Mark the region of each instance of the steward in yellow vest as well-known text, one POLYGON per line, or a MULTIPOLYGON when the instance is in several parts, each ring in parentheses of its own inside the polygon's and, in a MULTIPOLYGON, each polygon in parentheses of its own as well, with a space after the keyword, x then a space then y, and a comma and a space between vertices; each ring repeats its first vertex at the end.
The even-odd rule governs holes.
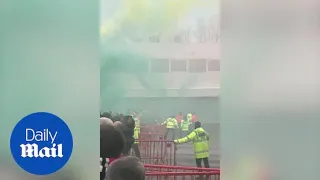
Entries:
POLYGON ((178 124, 176 119, 174 117, 170 117, 162 123, 162 125, 166 124, 166 128, 169 129, 178 128, 178 124))
POLYGON ((189 127, 191 123, 191 121, 186 120, 182 119, 181 122, 181 127, 182 137, 186 136, 187 135, 189 131, 189 127))
POLYGON ((166 124, 166 130, 165 137, 167 140, 167 136, 170 131, 172 134, 172 140, 176 139, 175 138, 175 128, 179 128, 177 121, 173 115, 172 117, 170 117, 165 121, 161 124, 163 125, 166 124))
POLYGON ((206 168, 209 168, 209 164, 208 159, 210 154, 209 141, 209 134, 201 127, 201 123, 198 121, 196 122, 195 123, 195 129, 188 135, 187 136, 180 139, 174 140, 175 145, 176 144, 180 144, 183 143, 192 142, 193 144, 196 161, 197 167, 201 167, 201 163, 203 159, 204 163, 204 164, 206 168))
POLYGON ((139 158, 140 160, 141 156, 140 158, 139 142, 140 126, 140 120, 136 118, 134 118, 135 122, 134 134, 133 135, 134 140, 135 140, 133 145, 132 146, 133 151, 134 149, 135 156, 139 158))

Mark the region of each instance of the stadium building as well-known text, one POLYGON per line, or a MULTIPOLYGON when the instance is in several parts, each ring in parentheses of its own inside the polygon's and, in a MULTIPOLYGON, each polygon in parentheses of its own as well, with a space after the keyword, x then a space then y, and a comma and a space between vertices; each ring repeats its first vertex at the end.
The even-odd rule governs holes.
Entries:
POLYGON ((190 112, 196 112, 200 117, 209 121, 218 121, 218 99, 220 87, 220 52, 218 43, 130 43, 132 49, 148 59, 145 65, 146 71, 143 75, 143 77, 139 76, 139 78, 131 73, 121 72, 117 74, 119 81, 125 82, 125 97, 115 104, 115 109, 121 111, 128 109, 134 109, 137 107, 142 110, 152 113, 156 113, 159 117, 171 115, 181 112, 185 113, 190 112))

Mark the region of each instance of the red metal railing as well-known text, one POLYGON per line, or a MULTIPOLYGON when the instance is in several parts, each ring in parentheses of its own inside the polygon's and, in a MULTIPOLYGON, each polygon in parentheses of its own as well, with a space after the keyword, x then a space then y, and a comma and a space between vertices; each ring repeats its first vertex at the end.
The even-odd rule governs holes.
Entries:
POLYGON ((216 168, 201 168, 193 167, 177 166, 157 165, 149 164, 145 164, 146 174, 146 180, 163 180, 161 179, 170 180, 196 180, 194 179, 201 180, 220 180, 220 169, 216 168))
POLYGON ((164 138, 164 134, 159 133, 155 133, 151 132, 153 133, 149 132, 151 133, 139 133, 139 140, 162 140, 166 139, 164 138))
POLYGON ((172 165, 176 165, 176 147, 173 141, 161 140, 139 140, 139 146, 141 157, 142 162, 146 164, 159 164, 172 165))

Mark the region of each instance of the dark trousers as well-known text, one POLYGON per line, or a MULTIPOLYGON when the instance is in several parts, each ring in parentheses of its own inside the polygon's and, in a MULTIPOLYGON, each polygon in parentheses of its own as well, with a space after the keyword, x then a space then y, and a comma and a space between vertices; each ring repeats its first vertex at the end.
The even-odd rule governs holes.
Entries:
POLYGON ((141 159, 140 151, 139 148, 139 144, 133 144, 132 147, 133 150, 135 155, 137 158, 141 159))
MULTIPOLYGON (((208 158, 198 158, 197 157, 196 162, 197 167, 201 168, 202 166, 202 161, 204 162, 204 166, 205 168, 209 168, 209 163, 208 158)), ((210 178, 210 176, 209 175, 205 175, 205 179, 202 174, 201 176, 200 174, 199 178, 197 178, 195 179, 202 180, 209 180, 210 178)))
POLYGON ((172 140, 175 140, 175 129, 173 128, 168 128, 166 129, 165 138, 168 139, 168 137, 169 131, 172 135, 172 140))
POLYGON ((130 151, 132 147, 132 143, 126 143, 122 153, 123 153, 124 156, 128 156, 130 153, 130 151))
POLYGON ((196 158, 196 163, 197 167, 200 167, 201 169, 202 165, 202 160, 204 162, 204 166, 205 168, 209 168, 209 163, 208 158, 198 158, 197 160, 196 158))

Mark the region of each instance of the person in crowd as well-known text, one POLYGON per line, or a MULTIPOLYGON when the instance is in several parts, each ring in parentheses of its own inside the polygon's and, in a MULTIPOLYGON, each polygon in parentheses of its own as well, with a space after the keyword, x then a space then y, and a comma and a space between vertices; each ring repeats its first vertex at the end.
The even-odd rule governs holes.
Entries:
POLYGON ((102 121, 100 118, 100 180, 104 180, 107 167, 108 167, 110 158, 119 158, 122 152, 125 147, 125 138, 121 132, 115 128, 115 126, 111 123, 110 122, 111 120, 106 119, 102 118, 102 121))
POLYGON ((186 143, 192 141, 193 143, 195 156, 196 162, 197 167, 201 167, 202 162, 203 160, 205 168, 209 168, 209 160, 208 160, 210 152, 209 143, 209 134, 201 127, 201 123, 198 121, 195 122, 194 130, 188 135, 187 136, 180 139, 174 140, 174 143, 177 144, 186 143))
POLYGON ((108 124, 112 125, 113 123, 114 122, 110 119, 105 117, 101 117, 100 120, 100 125, 108 124))
POLYGON ((138 139, 139 141, 140 127, 140 118, 141 120, 140 114, 136 114, 136 117, 134 117, 135 124, 134 133, 134 137, 135 141, 133 145, 132 144, 132 149, 133 149, 136 156, 137 157, 140 159, 141 159, 140 154, 139 146, 139 142, 138 139))
POLYGON ((122 125, 121 121, 116 121, 112 124, 116 127, 121 127, 122 125))
POLYGON ((189 128, 190 124, 191 124, 193 123, 189 120, 187 119, 189 118, 185 118, 181 120, 181 126, 180 124, 181 131, 180 138, 187 136, 189 132, 189 128))
POLYGON ((135 142, 134 135, 135 122, 132 116, 124 116, 122 124, 123 124, 122 129, 122 133, 124 134, 125 140, 126 142, 125 147, 123 151, 123 155, 127 156, 128 155, 129 155, 131 149, 134 142, 135 142))
POLYGON ((121 122, 122 120, 123 122, 124 117, 125 116, 121 113, 119 116, 121 122))
POLYGON ((139 158, 140 159, 141 159, 139 147, 139 140, 140 128, 139 121, 137 118, 135 121, 134 136, 135 141, 133 145, 132 144, 132 148, 135 154, 135 156, 139 158))
POLYGON ((192 114, 192 121, 193 123, 197 121, 198 120, 196 115, 194 111, 192 114))
POLYGON ((162 125, 166 124, 166 129, 165 138, 167 139, 168 134, 171 133, 172 135, 172 140, 176 139, 175 138, 175 129, 178 128, 179 128, 178 125, 177 121, 174 116, 172 116, 170 117, 161 124, 162 125))
POLYGON ((190 121, 193 126, 195 125, 193 119, 194 121, 193 117, 193 114, 192 113, 188 113, 186 117, 186 119, 189 123, 190 121))
POLYGON ((121 116, 119 115, 114 116, 112 118, 113 122, 120 121, 121 121, 121 116))
POLYGON ((112 113, 110 112, 105 112, 101 114, 101 117, 103 117, 111 119, 112 115, 112 113))
MULTIPOLYGON (((180 124, 180 128, 182 124, 181 123, 183 119, 183 115, 182 112, 179 112, 177 116, 176 115, 176 119, 179 126, 180 124)), ((177 129, 179 130, 179 135, 181 136, 179 136, 181 139, 182 135, 182 129, 177 129)))
POLYGON ((123 157, 113 162, 109 167, 106 172, 106 180, 145 180, 145 169, 143 165, 137 157, 131 156, 126 156, 128 157, 123 157))

